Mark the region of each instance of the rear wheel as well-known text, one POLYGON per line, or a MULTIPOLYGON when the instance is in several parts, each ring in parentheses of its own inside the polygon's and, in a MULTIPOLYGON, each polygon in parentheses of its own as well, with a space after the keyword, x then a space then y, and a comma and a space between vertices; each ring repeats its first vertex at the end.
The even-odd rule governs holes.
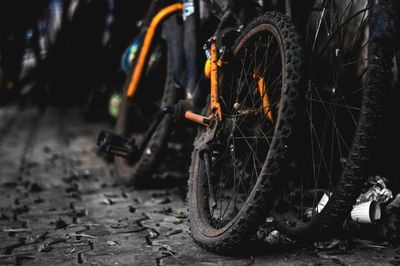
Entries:
MULTIPOLYGON (((221 70, 219 99, 222 109, 222 122, 217 122, 211 127, 201 127, 195 141, 192 156, 188 195, 189 213, 192 236, 196 242, 205 248, 215 252, 228 252, 239 247, 243 240, 256 230, 272 207, 274 197, 273 182, 282 172, 293 136, 293 125, 298 111, 296 104, 301 102, 302 94, 301 90, 302 50, 299 39, 287 17, 277 13, 268 13, 249 24, 233 46, 233 60, 221 70)), ((205 110, 205 115, 209 115, 209 106, 205 110)))
POLYGON ((303 132, 297 142, 297 150, 291 163, 292 171, 287 177, 284 192, 275 209, 275 220, 280 229, 288 235, 303 238, 317 238, 325 236, 345 219, 360 192, 363 182, 354 171, 355 166, 350 154, 364 155, 356 153, 357 147, 351 151, 356 134, 357 126, 361 122, 360 118, 368 111, 362 105, 363 92, 366 81, 368 54, 370 43, 368 31, 369 15, 366 1, 351 0, 339 1, 330 0, 326 1, 312 0, 309 6, 305 30, 309 60, 308 88, 306 98, 306 111, 304 119, 303 132), (328 205, 324 207, 328 200, 328 205))
MULTIPOLYGON (((169 47, 167 42, 159 41, 150 55, 137 92, 133 99, 127 97, 126 92, 135 67, 136 62, 133 63, 125 82, 120 108, 115 127, 116 133, 123 136, 135 138, 137 144, 140 144, 144 135, 149 128, 155 116, 162 107, 172 106, 178 102, 178 90, 174 84, 173 73, 173 59, 171 55, 171 51, 174 47, 169 47)), ((151 136, 146 146, 143 151, 138 157, 136 161, 130 161, 121 157, 115 157, 115 165, 120 178, 125 184, 137 186, 142 186, 149 182, 151 173, 156 169, 159 161, 160 154, 168 140, 173 124, 173 119, 169 113, 163 119, 151 136)), ((171 24, 177 19, 170 19, 171 24)))

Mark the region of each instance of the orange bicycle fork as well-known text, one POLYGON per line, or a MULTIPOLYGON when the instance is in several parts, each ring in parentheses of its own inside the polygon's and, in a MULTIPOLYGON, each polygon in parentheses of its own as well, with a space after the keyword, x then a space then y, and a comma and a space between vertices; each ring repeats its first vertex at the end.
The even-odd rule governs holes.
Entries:
POLYGON ((196 123, 202 124, 206 126, 211 126, 213 120, 213 116, 216 116, 220 122, 222 120, 222 116, 221 107, 218 101, 218 92, 219 88, 218 75, 218 69, 220 65, 219 59, 219 55, 218 50, 216 44, 216 39, 214 36, 211 40, 211 45, 210 49, 211 55, 210 65, 209 69, 210 73, 205 74, 210 77, 210 116, 206 117, 198 114, 196 114, 190 111, 185 112, 185 118, 192 121, 196 123))
MULTIPOLYGON (((216 39, 214 36, 211 40, 210 52, 211 56, 210 60, 206 62, 205 71, 205 75, 210 78, 210 116, 206 117, 189 111, 185 112, 185 118, 199 124, 202 124, 206 126, 211 126, 213 122, 213 117, 215 117, 220 121, 222 121, 222 113, 220 104, 218 100, 219 98, 219 83, 218 68, 222 66, 222 61, 216 45, 216 39)), ((266 82, 262 76, 254 69, 253 79, 257 81, 258 91, 262 100, 262 108, 267 119, 273 122, 272 111, 271 113, 269 98, 267 93, 267 89, 266 82)))

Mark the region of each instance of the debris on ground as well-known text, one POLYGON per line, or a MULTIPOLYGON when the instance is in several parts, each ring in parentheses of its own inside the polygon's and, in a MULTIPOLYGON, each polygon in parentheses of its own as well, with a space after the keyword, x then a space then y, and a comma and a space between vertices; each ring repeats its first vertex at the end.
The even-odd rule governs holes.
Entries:
POLYGON ((95 239, 98 237, 82 233, 69 233, 71 234, 67 234, 67 236, 72 237, 81 238, 81 237, 93 239, 95 239))
POLYGON ((54 229, 65 229, 68 225, 64 220, 60 218, 61 219, 56 220, 54 224, 55 224, 56 228, 54 229))
POLYGON ((181 229, 174 229, 170 231, 165 234, 166 236, 170 236, 178 234, 183 232, 183 230, 181 229))
POLYGON ((361 194, 356 200, 356 202, 350 214, 351 219, 356 222, 363 223, 375 223, 382 218, 380 205, 384 204, 393 198, 393 194, 391 190, 386 186, 386 179, 380 176, 373 176, 366 182, 365 186, 370 187, 367 191, 361 194))
POLYGON ((356 201, 356 205, 364 202, 375 201, 381 204, 387 202, 394 197, 391 190, 387 188, 385 182, 383 178, 379 176, 375 176, 372 180, 367 182, 370 186, 369 190, 359 196, 356 201))
POLYGON ((40 192, 43 190, 41 186, 35 182, 36 183, 31 183, 30 187, 30 191, 35 193, 40 192))
POLYGON ((342 240, 340 239, 334 238, 326 241, 316 242, 315 241, 314 246, 316 248, 320 251, 327 251, 327 254, 332 255, 344 254, 348 254, 352 252, 352 243, 351 241, 346 239, 342 240))
POLYGON ((38 249, 38 252, 48 252, 52 250, 52 249, 51 245, 50 247, 48 243, 44 243, 40 245, 38 249))
POLYGON ((400 194, 397 194, 394 200, 393 200, 388 204, 384 210, 384 216, 382 222, 378 227, 378 232, 379 236, 391 242, 399 242, 400 240, 400 194))
POLYGON ((363 247, 378 249, 383 249, 388 248, 388 244, 387 242, 383 244, 379 244, 375 241, 370 240, 366 239, 352 238, 351 240, 352 242, 357 244, 363 247))
MULTIPOLYGON (((386 178, 379 176, 374 176, 367 181, 365 185, 367 188, 357 199, 349 218, 343 223, 343 231, 366 239, 388 241, 392 243, 396 242, 400 242, 400 193, 393 200, 393 193, 386 185, 388 182, 386 178), (358 209, 359 213, 355 214, 358 209), (364 208, 362 212, 360 211, 364 208)), ((378 248, 380 247, 379 243, 374 245, 378 248)))
POLYGON ((175 217, 181 219, 185 219, 187 218, 187 214, 183 211, 182 210, 178 210, 177 212, 176 210, 175 217))
POLYGON ((107 241, 107 245, 110 246, 118 245, 118 243, 114 241, 107 241))
POLYGON ((6 232, 17 233, 24 232, 28 232, 32 230, 33 229, 25 228, 4 228, 0 231, 6 232))
POLYGON ((107 198, 104 198, 100 200, 100 203, 106 205, 113 205, 114 203, 115 202, 111 199, 107 198))
POLYGON ((282 234, 277 230, 275 228, 272 217, 267 217, 265 223, 258 228, 257 233, 257 240, 269 245, 278 247, 287 246, 294 244, 295 242, 283 234, 282 234))

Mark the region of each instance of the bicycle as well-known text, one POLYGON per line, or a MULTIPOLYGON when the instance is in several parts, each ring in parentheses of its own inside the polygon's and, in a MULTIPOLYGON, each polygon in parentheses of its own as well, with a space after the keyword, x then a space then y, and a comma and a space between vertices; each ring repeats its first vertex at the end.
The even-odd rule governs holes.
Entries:
POLYGON ((143 39, 138 41, 139 45, 133 49, 139 49, 140 53, 132 62, 132 66, 129 71, 124 85, 122 101, 120 105, 115 128, 116 133, 123 136, 135 137, 137 143, 141 141, 146 131, 151 127, 151 132, 144 137, 143 146, 135 148, 139 156, 132 158, 114 157, 116 168, 121 179, 125 183, 139 185, 152 170, 167 139, 172 126, 172 119, 166 110, 160 114, 158 119, 154 125, 150 126, 154 116, 159 110, 161 106, 171 106, 177 103, 179 88, 175 87, 173 76, 178 76, 177 72, 180 67, 174 64, 180 64, 181 49, 176 50, 180 52, 172 52, 176 44, 165 47, 168 43, 172 43, 181 38, 181 28, 171 17, 182 11, 182 4, 171 1, 153 1, 150 5, 138 36, 143 39), (159 28, 165 20, 171 29, 163 32, 168 32, 168 36, 162 36, 168 41, 163 41, 159 28), (144 72, 157 73, 157 77, 145 78, 140 77, 144 72), (157 89, 145 90, 137 90, 138 87, 152 87, 157 89), (127 121, 137 119, 133 129, 127 121), (135 96, 135 100, 131 101, 126 97, 129 93, 129 98, 135 96), (152 59, 149 58, 151 54, 155 54, 152 59), (138 107, 132 106, 133 101, 138 107), (148 63, 150 59, 153 63, 148 63), (153 82, 156 79, 160 81, 153 82))
MULTIPOLYGON (((185 69, 189 79, 184 102, 174 97, 179 88, 174 88, 172 80, 179 81, 179 75, 172 75, 172 71, 182 70, 178 64, 172 68, 167 67, 167 80, 161 103, 161 109, 154 120, 145 127, 146 131, 139 146, 134 139, 126 136, 127 118, 126 106, 129 102, 126 96, 122 103, 119 121, 117 119, 117 135, 103 131, 99 136, 98 143, 100 150, 116 155, 117 170, 119 162, 128 167, 129 182, 137 185, 154 164, 162 146, 166 141, 172 124, 173 116, 179 121, 183 117, 200 125, 194 143, 189 182, 188 200, 191 231, 194 240, 204 248, 217 252, 227 252, 239 247, 247 236, 256 229, 271 208, 275 194, 271 187, 281 173, 294 138, 291 129, 298 115, 296 108, 304 95, 301 90, 303 61, 301 42, 289 18, 282 13, 270 12, 252 21, 257 11, 248 13, 249 6, 247 1, 232 1, 225 12, 221 13, 212 2, 207 2, 210 8, 220 19, 215 31, 204 47, 209 57, 205 64, 205 76, 210 78, 200 80, 191 100, 191 92, 198 79, 197 60, 193 55, 198 34, 195 27, 196 8, 200 4, 196 1, 185 1, 183 5, 179 3, 173 3, 160 11, 153 18, 165 13, 172 14, 186 10, 183 15, 195 15, 190 19, 184 20, 184 25, 188 30, 183 35, 187 48, 185 69), (241 21, 239 14, 243 9, 251 20, 241 21), (238 164, 247 176, 242 180, 242 174, 234 170, 238 164), (227 180, 227 173, 234 175, 227 180), (153 148, 147 153, 148 146, 153 148)), ((139 69, 146 59, 141 50, 138 57, 134 59, 130 74, 124 90, 127 97, 135 91, 139 69)), ((182 43, 179 38, 171 38, 177 41, 174 45, 175 50, 182 43)), ((148 43, 145 35, 144 44, 148 43)))
MULTIPOLYGON (((209 250, 220 252, 235 249, 235 243, 242 243, 264 219, 269 210, 273 209, 275 223, 280 231, 299 240, 314 240, 328 237, 337 231, 347 217, 369 174, 379 126, 388 90, 391 86, 391 76, 392 60, 395 56, 392 46, 396 39, 396 11, 399 7, 394 1, 376 1, 353 12, 356 2, 311 1, 324 6, 319 12, 330 18, 332 23, 339 22, 338 27, 331 27, 329 23, 322 27, 321 19, 306 52, 310 61, 308 74, 300 73, 299 83, 293 86, 299 95, 288 102, 281 99, 280 105, 288 104, 290 110, 285 124, 288 138, 283 140, 284 144, 275 150, 272 142, 267 156, 262 167, 253 174, 252 170, 258 167, 248 167, 257 160, 260 153, 254 147, 259 147, 260 142, 246 142, 250 150, 247 154, 230 132, 235 123, 231 121, 225 133, 205 133, 200 129, 192 159, 191 176, 189 183, 189 209, 193 234, 196 241, 209 250), (229 198, 225 206, 221 205, 223 217, 215 215, 215 209, 223 197, 231 194, 232 185, 234 194, 246 191, 244 200, 235 195, 229 198), (334 133, 343 132, 335 144, 327 135, 327 124, 334 129, 334 133), (318 32, 329 25, 327 42, 317 43, 318 32), (327 59, 337 60, 335 65, 322 67, 317 62, 327 59), (321 112, 316 116, 312 112, 315 107, 314 102, 318 102, 321 112), (370 36, 363 37, 362 31, 366 30, 366 26, 372 27, 370 36), (325 205, 318 205, 325 192, 329 200, 325 205), (334 87, 331 83, 330 76, 326 74, 327 69, 333 72, 334 87), (302 92, 301 78, 306 78, 306 90, 302 92), (228 159, 217 159, 231 156, 229 167, 223 165, 228 159), (230 231, 230 239, 219 236, 230 231), (324 83, 332 86, 324 92, 324 83), (308 178, 307 173, 321 174, 308 178), (357 80, 348 79, 354 75, 361 79, 357 80), (226 176, 216 180, 225 170, 226 176), (355 127, 349 129, 349 119, 355 127), (330 146, 320 144, 329 140, 330 146), (301 93, 305 94, 305 107, 303 101, 301 93), (241 176, 237 182, 235 178, 237 173, 241 176), (305 144, 315 144, 308 149, 305 144), (245 160, 239 160, 244 152, 245 160), (228 192, 224 194, 220 192, 223 188, 228 192), (327 160, 331 164, 322 166, 327 160), (231 143, 226 143, 229 138, 233 139, 231 143), (320 170, 315 169, 318 161, 320 170), (326 171, 324 181, 322 171, 326 171), (213 195, 218 195, 219 199, 215 199, 213 195), (355 30, 353 25, 360 25, 355 30), (304 109, 304 116, 299 115, 304 109), (369 56, 365 54, 367 47, 369 56), (236 182, 241 184, 227 184, 236 182), (334 6, 335 3, 343 6, 334 6), (318 117, 322 114, 325 118, 318 117), (345 111, 339 109, 344 107, 345 111)), ((229 114, 241 113, 248 117, 253 112, 236 103, 226 106, 234 106, 229 114)), ((292 13, 304 11, 295 8, 289 14, 298 24, 303 18, 310 19, 310 15, 304 16, 292 13)), ((264 23, 261 17, 248 27, 250 34, 264 23)), ((254 125, 253 119, 240 130, 241 135, 254 125)), ((307 38, 307 28, 302 28, 303 37, 307 38)), ((278 131, 272 139, 280 139, 278 131)), ((268 136, 263 135, 263 141, 267 140, 268 136)), ((236 88, 229 83, 228 88, 236 88)), ((270 103, 262 106, 274 106, 270 103)), ((290 8, 290 1, 286 6, 290 8)))
MULTIPOLYGON (((392 76, 391 69, 394 56, 392 45, 395 41, 397 7, 395 1, 308 1, 308 5, 301 15, 297 15, 298 23, 309 26, 313 11, 318 13, 318 18, 314 32, 303 26, 303 34, 310 34, 308 40, 310 67, 308 78, 307 96, 302 138, 306 141, 297 141, 297 151, 301 158, 293 153, 289 172, 284 180, 284 189, 274 209, 274 220, 280 231, 294 238, 312 240, 325 238, 339 231, 361 192, 363 185, 371 171, 370 166, 376 146, 377 134, 392 76), (328 202, 322 202, 325 193, 328 202), (364 5, 355 10, 357 4, 364 5)), ((290 11, 295 12, 301 10, 296 6, 290 11)))

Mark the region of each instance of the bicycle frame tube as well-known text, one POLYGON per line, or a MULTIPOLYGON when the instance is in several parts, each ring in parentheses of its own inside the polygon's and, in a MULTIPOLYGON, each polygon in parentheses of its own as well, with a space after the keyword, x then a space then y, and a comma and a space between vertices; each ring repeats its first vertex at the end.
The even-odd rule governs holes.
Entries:
POLYGON ((214 36, 211 40, 210 53, 211 51, 210 68, 210 109, 210 117, 201 116, 190 111, 185 112, 185 118, 194 122, 200 124, 207 126, 212 126, 212 118, 215 114, 219 120, 222 121, 222 113, 220 105, 218 101, 219 96, 218 95, 219 88, 218 79, 218 71, 219 57, 218 50, 216 44, 216 39, 214 36))
POLYGON ((211 48, 211 73, 210 78, 211 90, 210 94, 211 98, 211 113, 217 112, 216 113, 220 121, 222 120, 222 114, 220 105, 218 101, 218 60, 219 62, 218 54, 218 50, 216 46, 216 42, 215 38, 212 39, 211 48))
POLYGON ((262 100, 262 105, 263 111, 266 117, 272 122, 273 122, 273 119, 272 114, 270 109, 270 105, 269 98, 267 92, 267 88, 266 83, 263 77, 255 70, 254 69, 253 78, 257 83, 259 94, 262 100))
MULTIPOLYGON (((225 24, 231 17, 234 12, 232 11, 237 11, 241 6, 241 1, 234 1, 229 3, 229 10, 222 18, 215 32, 213 37, 209 39, 210 43, 209 47, 211 56, 210 60, 206 64, 206 75, 207 77, 209 72, 210 79, 210 113, 209 117, 202 116, 189 111, 185 112, 185 118, 194 122, 208 126, 212 126, 213 116, 217 117, 219 121, 222 121, 222 112, 221 107, 219 101, 219 80, 218 69, 222 64, 221 55, 219 54, 219 50, 217 46, 217 37, 221 32, 222 29, 225 24)), ((269 99, 264 97, 263 98, 265 106, 269 104, 269 102, 265 102, 269 99)))
POLYGON ((132 78, 128 86, 127 93, 126 91, 128 97, 133 97, 137 90, 138 84, 144 68, 146 58, 148 54, 157 29, 161 22, 169 16, 177 12, 181 12, 183 9, 183 3, 176 3, 166 7, 162 9, 155 15, 150 24, 146 32, 144 39, 143 44, 140 50, 137 63, 133 73, 132 78))

